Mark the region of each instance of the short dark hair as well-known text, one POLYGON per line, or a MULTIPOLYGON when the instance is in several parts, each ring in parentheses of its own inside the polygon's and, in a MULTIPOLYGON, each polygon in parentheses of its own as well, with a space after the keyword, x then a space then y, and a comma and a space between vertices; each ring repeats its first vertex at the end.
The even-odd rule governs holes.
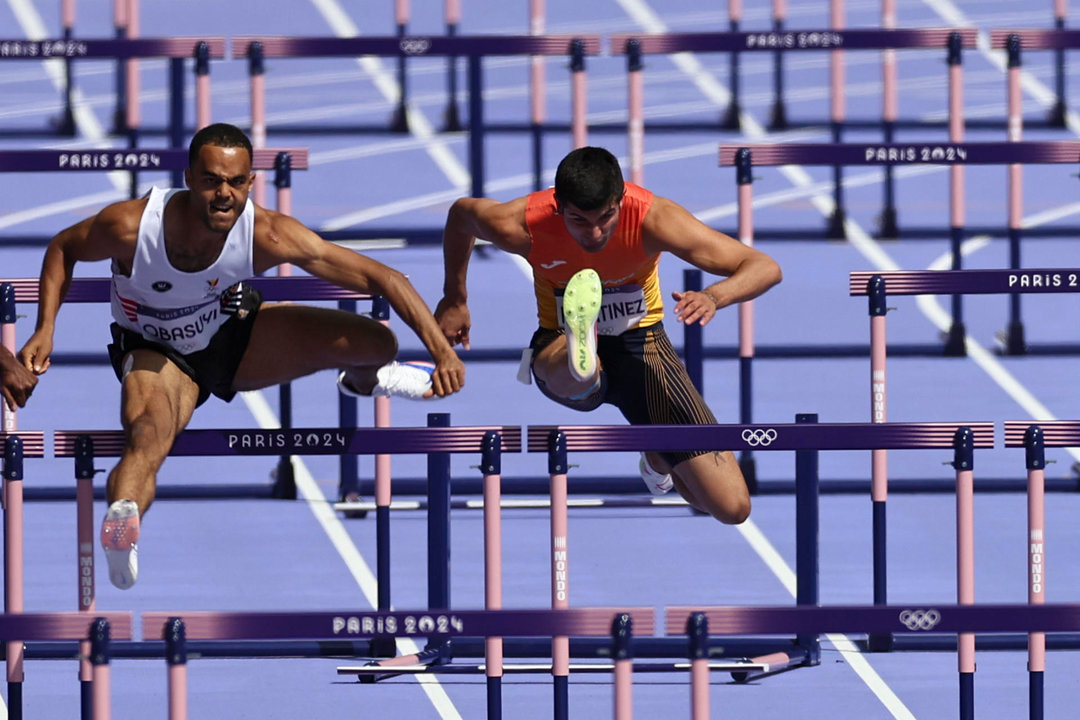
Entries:
POLYGON ((561 161, 557 169, 555 179, 555 196, 560 205, 572 204, 579 209, 588 211, 598 209, 610 203, 621 199, 625 189, 624 179, 618 161, 613 154, 604 148, 587 146, 572 151, 561 161))
POLYGON ((214 123, 203 128, 196 133, 192 139, 189 148, 189 167, 193 167, 196 162, 201 148, 206 145, 228 148, 242 147, 246 150, 250 160, 253 160, 253 151, 251 141, 241 129, 228 123, 214 123))

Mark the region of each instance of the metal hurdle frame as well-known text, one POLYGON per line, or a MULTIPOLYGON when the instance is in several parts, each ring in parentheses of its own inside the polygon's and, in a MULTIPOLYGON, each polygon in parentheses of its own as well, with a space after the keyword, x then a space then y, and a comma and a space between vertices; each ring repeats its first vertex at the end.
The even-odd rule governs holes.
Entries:
MULTIPOLYGON (((601 608, 597 607, 560 611, 537 609, 493 610, 462 610, 428 609, 387 612, 348 609, 336 612, 218 613, 208 612, 144 612, 141 618, 146 634, 166 639, 170 702, 170 720, 186 719, 186 653, 182 647, 186 639, 219 640, 279 640, 361 638, 392 640, 398 637, 438 637, 450 641, 461 636, 492 638, 564 634, 568 635, 606 637, 616 659, 612 669, 615 686, 615 717, 630 718, 632 680, 629 649, 632 631, 651 636, 656 628, 654 608, 601 608)), ((488 718, 501 718, 501 704, 495 707, 488 706, 488 718)))
MULTIPOLYGON (((818 530, 817 453, 824 450, 857 450, 953 448, 956 475, 958 556, 957 585, 958 603, 974 603, 973 469, 975 448, 994 447, 993 423, 818 423, 816 414, 796 415, 796 424, 742 425, 548 426, 528 426, 527 451, 548 453, 552 487, 552 609, 569 607, 569 569, 565 494, 568 451, 691 450, 705 448, 777 450, 796 450, 796 466, 797 606, 813 606, 818 602, 818 530)), ((817 664, 819 656, 817 635, 798 635, 793 643, 770 647, 753 638, 740 646, 728 639, 722 647, 751 657, 751 662, 767 664, 769 673, 789 667, 817 664)), ((974 657, 974 636, 964 638, 961 654, 961 696, 968 697, 973 689, 974 657)), ((566 672, 561 681, 556 670, 556 718, 565 703, 566 672)), ((569 648, 556 637, 552 654, 566 658, 569 648)))
MULTIPOLYGON (((109 663, 109 638, 128 639, 132 638, 132 612, 112 611, 92 616, 78 612, 27 613, 6 612, 0 616, 0 639, 9 650, 28 641, 57 641, 78 640, 92 645, 93 659, 92 674, 83 688, 84 709, 83 717, 98 720, 108 720, 110 680, 108 664, 109 663)), ((19 682, 8 681, 8 716, 13 720, 23 720, 23 696, 20 676, 19 682)), ((12 661, 9 654, 8 663, 12 661)))
MULTIPOLYGON (((671 606, 665 608, 665 632, 670 635, 687 635, 690 628, 692 645, 695 635, 710 634, 724 636, 734 633, 754 633, 767 634, 825 632, 850 633, 854 632, 915 638, 929 633, 957 635, 961 639, 980 633, 1018 632, 1032 634, 1051 632, 1074 632, 1080 629, 1080 605, 1070 604, 969 604, 943 605, 932 603, 890 606, 754 607, 719 606, 715 607, 671 606)), ((705 720, 709 717, 707 704, 702 707, 697 698, 702 695, 706 704, 708 696, 707 677, 691 673, 693 720, 705 720)), ((959 717, 963 720, 974 719, 973 690, 961 669, 961 697, 959 717)), ((1042 708, 1032 707, 1031 720, 1042 720, 1042 708)))
MULTIPOLYGON (((509 426, 450 427, 446 414, 432 414, 427 428, 386 427, 366 428, 313 428, 185 430, 177 437, 169 456, 255 456, 278 455, 285 452, 291 455, 384 454, 427 454, 432 475, 432 503, 438 506, 440 493, 444 498, 445 510, 441 512, 434 508, 429 518, 429 608, 449 608, 449 452, 481 452, 496 445, 501 451, 521 451, 521 428, 509 426), (489 437, 489 433, 498 433, 498 442, 489 437)), ((54 456, 74 458, 77 488, 79 552, 79 608, 84 611, 93 611, 95 604, 94 575, 93 494, 94 457, 119 457, 124 447, 123 431, 71 431, 54 432, 54 456)), ((390 556, 389 503, 376 514, 378 610, 390 610, 390 556)), ((409 662, 436 662, 449 656, 449 650, 440 643, 425 649, 424 659, 409 662)), ((392 655, 393 646, 379 645, 368 649, 368 655, 392 655)))
MULTIPOLYGON (((738 198, 740 209, 752 206, 752 179, 751 170, 752 166, 793 164, 812 165, 946 165, 957 171, 960 165, 1032 163, 1080 163, 1080 141, 1021 141, 1017 142, 951 142, 943 143, 921 142, 886 144, 854 144, 720 145, 720 165, 725 166, 734 165, 738 168, 736 180, 740 191, 738 198)), ((950 242, 953 270, 961 270, 960 246, 965 232, 961 173, 952 173, 950 184, 951 215, 950 242)), ((964 330, 961 297, 958 293, 952 297, 953 324, 942 352, 946 355, 959 356, 964 354, 964 330)))
MULTIPOLYGON (((1060 269, 997 269, 933 271, 852 272, 849 278, 849 292, 852 296, 867 295, 869 300, 871 358, 871 416, 874 421, 883 423, 887 420, 886 343, 887 295, 954 294, 1059 293, 1080 292, 1080 270, 1060 269)), ((885 451, 875 451, 872 461, 872 489, 875 547, 875 569, 874 574, 875 602, 886 603, 885 530, 886 503, 888 482, 885 451)), ((1031 487, 1029 479, 1028 490, 1030 495, 1031 487)))
MULTIPOLYGON (((963 141, 962 68, 962 50, 975 48, 977 34, 974 28, 842 29, 843 19, 833 2, 833 29, 765 33, 747 32, 713 33, 674 33, 659 35, 614 34, 610 38, 611 53, 627 55, 629 82, 629 124, 631 181, 641 184, 643 177, 643 133, 648 124, 644 123, 641 55, 680 52, 730 52, 734 58, 740 52, 769 52, 777 54, 796 51, 830 51, 832 60, 831 129, 834 143, 840 143, 845 124, 842 50, 946 49, 949 68, 949 129, 951 142, 963 141)), ((846 238, 841 164, 833 164, 835 209, 823 233, 810 231, 803 238, 846 238)), ((887 166, 881 227, 881 236, 894 237, 899 235, 891 169, 887 166)), ((895 74, 886 73, 884 90, 886 101, 883 116, 893 118, 882 122, 884 143, 892 143, 895 125, 895 74)), ((769 231, 761 237, 791 239, 791 232, 769 231)), ((774 118, 784 114, 776 102, 774 118)), ((664 129, 693 127, 684 123, 664 129)), ((735 99, 729 111, 738 107, 735 99)))
MULTIPOLYGON (((333 132, 332 126, 307 127, 287 126, 265 127, 265 89, 262 80, 266 58, 357 57, 367 55, 398 58, 403 62, 406 57, 466 57, 468 66, 469 146, 469 164, 471 176, 471 194, 476 197, 484 196, 484 132, 520 131, 527 128, 517 125, 485 124, 483 114, 483 58, 491 56, 522 55, 544 56, 565 55, 570 56, 572 117, 569 128, 574 147, 586 144, 585 85, 585 56, 600 54, 601 38, 596 35, 569 35, 481 36, 454 35, 450 36, 355 37, 351 38, 323 37, 238 36, 232 39, 233 56, 249 58, 253 142, 263 142, 267 132, 333 132)), ((354 238, 358 235, 351 231, 322 234, 328 238, 354 238)), ((537 111, 534 106, 532 122, 527 127, 535 132, 537 111)), ((347 127, 350 132, 371 130, 354 124, 347 127)), ((387 231, 376 231, 375 237, 387 237, 387 231)), ((542 168, 536 167, 533 175, 538 178, 542 168)), ((390 232, 391 237, 400 233, 390 232)))
MULTIPOLYGON (((70 18, 64 14, 64 38, 39 40, 3 40, 10 53, 0 56, 0 60, 40 60, 54 58, 63 60, 70 69, 70 62, 82 59, 114 59, 126 61, 131 67, 128 71, 119 71, 115 133, 129 135, 130 147, 136 147, 140 121, 137 93, 137 73, 133 64, 137 58, 164 58, 169 60, 170 111, 167 132, 173 146, 181 146, 184 133, 184 59, 191 57, 194 61, 197 127, 209 124, 210 102, 209 60, 225 58, 226 39, 222 37, 137 38, 118 28, 118 37, 74 39, 67 22, 74 17, 72 9, 70 18)), ((72 82, 69 69, 63 118, 60 124, 62 134, 75 135, 71 96, 72 82)))

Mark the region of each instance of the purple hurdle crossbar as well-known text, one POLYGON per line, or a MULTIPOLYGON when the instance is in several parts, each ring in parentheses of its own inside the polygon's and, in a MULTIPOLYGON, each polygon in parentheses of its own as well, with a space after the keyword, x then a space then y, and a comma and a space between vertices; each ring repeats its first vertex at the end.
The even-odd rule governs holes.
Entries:
MULTIPOLYGON (((264 136, 266 131, 264 84, 258 79, 264 71, 264 58, 315 57, 358 57, 366 55, 403 58, 414 56, 437 57, 466 57, 468 61, 468 77, 471 187, 473 196, 484 195, 484 165, 483 134, 488 129, 483 122, 482 79, 482 59, 487 56, 569 55, 571 59, 572 140, 576 148, 586 143, 586 134, 584 57, 601 53, 601 38, 597 35, 534 35, 376 36, 343 38, 327 37, 238 36, 231 40, 234 56, 250 58, 249 73, 252 79, 251 126, 264 136)), ((534 82, 532 124, 535 128, 538 114, 536 86, 534 82)))
MULTIPOLYGON (((638 634, 651 635, 657 631, 654 608, 579 608, 562 610, 457 610, 301 612, 223 613, 191 612, 148 612, 141 615, 145 636, 175 637, 177 621, 182 622, 186 639, 217 640, 295 640, 356 638, 437 637, 448 639, 461 636, 494 638, 544 636, 613 636, 618 628, 626 641, 630 622, 638 634)), ((614 673, 616 711, 619 717, 629 717, 631 677, 625 662, 616 661, 614 673)), ((170 706, 186 708, 186 702, 172 695, 186 690, 186 680, 170 681, 170 706)), ((169 679, 183 677, 183 658, 181 654, 170 658, 169 679)))

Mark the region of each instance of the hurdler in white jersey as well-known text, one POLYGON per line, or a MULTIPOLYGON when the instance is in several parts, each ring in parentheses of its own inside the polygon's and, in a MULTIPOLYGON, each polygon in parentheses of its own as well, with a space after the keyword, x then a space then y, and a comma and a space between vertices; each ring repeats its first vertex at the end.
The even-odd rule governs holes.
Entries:
POLYGON ((153 188, 141 218, 130 277, 118 273, 114 262, 111 290, 112 315, 119 325, 183 354, 189 354, 206 348, 211 338, 230 316, 221 312, 221 295, 233 285, 254 275, 253 258, 254 205, 249 199, 229 233, 217 259, 204 270, 189 272, 176 269, 169 260, 166 249, 163 224, 164 208, 177 191, 153 188))

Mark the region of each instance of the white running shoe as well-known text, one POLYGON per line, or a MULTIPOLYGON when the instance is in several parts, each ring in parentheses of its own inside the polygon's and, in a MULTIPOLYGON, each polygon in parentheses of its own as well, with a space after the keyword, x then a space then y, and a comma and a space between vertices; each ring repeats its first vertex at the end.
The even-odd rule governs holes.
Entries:
POLYGON ((642 478, 651 493, 655 495, 662 495, 671 491, 674 486, 671 474, 662 474, 653 469, 646 459, 645 453, 641 453, 639 465, 639 470, 642 478))
MULTIPOLYGON (((380 368, 376 373, 377 383, 371 393, 372 397, 397 397, 418 400, 434 399, 434 395, 426 396, 432 389, 432 374, 435 368, 433 363, 421 361, 398 362, 394 361, 380 368)), ((348 386, 345 381, 345 374, 343 370, 338 377, 337 383, 340 392, 348 396, 357 397, 365 397, 348 386)))
POLYGON ((128 589, 135 584, 138 574, 137 543, 140 532, 140 521, 138 507, 134 501, 127 499, 114 501, 110 506, 101 527, 100 539, 108 565, 110 581, 119 589, 128 589))
POLYGON ((576 273, 568 282, 563 293, 563 313, 567 342, 568 361, 571 373, 578 379, 584 381, 592 379, 597 373, 596 338, 596 323, 600 310, 602 295, 602 285, 599 275, 593 270, 587 268, 576 273))

